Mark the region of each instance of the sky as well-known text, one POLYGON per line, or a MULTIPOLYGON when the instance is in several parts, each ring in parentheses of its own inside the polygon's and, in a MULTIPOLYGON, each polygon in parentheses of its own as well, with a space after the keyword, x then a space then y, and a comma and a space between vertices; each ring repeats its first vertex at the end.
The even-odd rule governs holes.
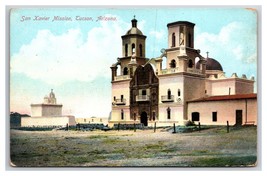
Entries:
POLYGON ((134 15, 138 22, 137 27, 147 36, 146 43, 146 58, 153 58, 161 55, 160 48, 167 48, 167 24, 176 21, 189 21, 195 24, 195 49, 200 49, 202 56, 206 57, 206 52, 209 51, 209 57, 213 58, 220 62, 228 78, 235 72, 239 76, 245 73, 249 79, 253 75, 257 80, 257 12, 251 9, 237 8, 171 8, 166 8, 73 8, 28 8, 12 9, 10 16, 10 111, 30 114, 30 103, 42 103, 44 96, 49 94, 52 88, 56 94, 57 102, 63 104, 63 114, 73 115, 77 117, 108 117, 111 110, 111 73, 110 66, 116 62, 117 58, 122 56, 121 36, 125 34, 131 27, 131 21, 134 15), (71 18, 71 21, 53 21, 55 16, 71 18), (76 20, 77 17, 86 17, 91 20, 86 21, 76 20), (106 17, 113 20, 97 20, 106 17), (35 21, 36 17, 44 19, 35 21))

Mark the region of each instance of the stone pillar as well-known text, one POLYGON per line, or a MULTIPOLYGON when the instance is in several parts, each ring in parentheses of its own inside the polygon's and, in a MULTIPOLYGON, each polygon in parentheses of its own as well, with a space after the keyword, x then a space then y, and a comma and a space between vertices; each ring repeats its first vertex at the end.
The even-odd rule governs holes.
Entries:
POLYGON ((155 58, 156 66, 156 70, 157 74, 161 72, 162 68, 162 63, 163 59, 161 58, 157 58, 156 60, 155 58))
POLYGON ((119 68, 115 65, 113 65, 110 67, 112 71, 112 81, 114 81, 114 80, 117 75, 117 68, 119 68))
POLYGON ((129 74, 131 78, 134 76, 135 71, 137 67, 136 58, 135 54, 134 56, 132 56, 131 60, 128 65, 129 65, 130 74, 129 74))
POLYGON ((202 74, 206 74, 206 65, 207 61, 205 59, 201 59, 200 62, 200 68, 202 72, 202 74))
POLYGON ((178 58, 179 62, 179 71, 184 72, 188 71, 187 70, 187 64, 188 56, 186 55, 182 55, 180 56, 179 54, 178 58))

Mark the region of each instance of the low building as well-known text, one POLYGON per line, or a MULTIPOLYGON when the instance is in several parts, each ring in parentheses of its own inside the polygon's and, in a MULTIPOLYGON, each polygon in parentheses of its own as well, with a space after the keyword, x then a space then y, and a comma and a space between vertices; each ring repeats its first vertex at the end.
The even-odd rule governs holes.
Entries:
POLYGON ((232 95, 212 96, 201 98, 196 100, 188 101, 188 108, 187 115, 190 120, 196 123, 200 122, 201 124, 210 125, 226 125, 228 120, 229 125, 257 125, 257 94, 251 93, 253 94, 242 94, 232 95))
POLYGON ((82 124, 102 124, 107 125, 108 123, 108 118, 104 117, 92 117, 88 118, 88 117, 86 118, 75 118, 76 124, 79 124, 77 123, 82 124))
POLYGON ((49 95, 50 96, 45 96, 44 99, 43 103, 37 104, 31 104, 31 110, 32 112, 31 117, 26 117, 21 118, 21 126, 24 127, 39 127, 60 126, 64 126, 68 125, 71 126, 76 125, 75 121, 75 117, 70 115, 62 115, 62 109, 63 105, 61 104, 57 104, 56 99, 56 97, 52 89, 49 95))

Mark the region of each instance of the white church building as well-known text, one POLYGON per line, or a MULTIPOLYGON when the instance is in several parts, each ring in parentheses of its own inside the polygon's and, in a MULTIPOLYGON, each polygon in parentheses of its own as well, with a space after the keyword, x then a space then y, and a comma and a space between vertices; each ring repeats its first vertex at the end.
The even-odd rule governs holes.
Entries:
POLYGON ((112 126, 119 123, 124 124, 142 123, 146 126, 151 126, 156 122, 158 126, 170 126, 174 123, 181 125, 190 120, 198 123, 210 125, 226 125, 226 120, 231 125, 257 124, 257 94, 254 93, 254 77, 248 78, 244 75, 239 77, 237 74, 233 73, 231 77, 226 77, 221 64, 216 60, 208 56, 208 52, 204 58, 200 53, 200 50, 194 48, 194 28, 195 24, 187 21, 179 21, 167 24, 168 36, 168 48, 161 50, 161 56, 150 59, 146 58, 146 36, 137 28, 137 20, 133 18, 131 28, 122 37, 122 54, 111 67, 112 79, 112 110, 109 125, 112 126), (165 59, 166 61, 166 69, 161 68, 165 59))
POLYGON ((21 126, 24 127, 42 127, 59 126, 63 126, 70 125, 68 126, 76 125, 75 118, 74 116, 66 115, 62 116, 62 109, 63 105, 61 104, 57 104, 57 100, 55 94, 52 89, 48 97, 47 94, 44 98, 43 103, 37 104, 31 104, 31 117, 22 117, 21 120, 21 126))

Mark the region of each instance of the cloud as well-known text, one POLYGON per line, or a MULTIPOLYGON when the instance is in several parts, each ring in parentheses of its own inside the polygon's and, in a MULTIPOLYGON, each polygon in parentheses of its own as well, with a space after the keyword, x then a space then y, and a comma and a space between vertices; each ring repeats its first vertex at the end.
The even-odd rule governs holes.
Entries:
POLYGON ((99 22, 99 26, 93 28, 88 31, 87 35, 82 33, 80 29, 71 29, 59 35, 53 34, 49 29, 40 30, 32 41, 28 44, 21 47, 18 53, 11 55, 11 72, 20 73, 24 74, 33 79, 38 79, 49 84, 58 85, 71 81, 91 81, 95 79, 99 76, 106 77, 110 77, 110 67, 117 57, 121 55, 121 38, 117 36, 123 35, 129 26, 129 23, 126 23, 116 16, 117 20, 116 22, 109 22, 103 21, 99 22))
POLYGON ((163 39, 163 37, 165 34, 163 30, 159 30, 161 31, 151 31, 149 32, 150 36, 155 36, 156 39, 159 40, 163 39))
POLYGON ((195 41, 195 48, 200 48, 202 51, 202 56, 205 51, 209 51, 211 57, 226 57, 224 59, 233 59, 242 61, 242 63, 249 63, 256 62, 256 57, 252 58, 251 57, 256 55, 257 49, 257 45, 256 41, 257 38, 256 29, 240 22, 232 22, 222 28, 218 34, 208 33, 206 32, 197 34, 195 41))

